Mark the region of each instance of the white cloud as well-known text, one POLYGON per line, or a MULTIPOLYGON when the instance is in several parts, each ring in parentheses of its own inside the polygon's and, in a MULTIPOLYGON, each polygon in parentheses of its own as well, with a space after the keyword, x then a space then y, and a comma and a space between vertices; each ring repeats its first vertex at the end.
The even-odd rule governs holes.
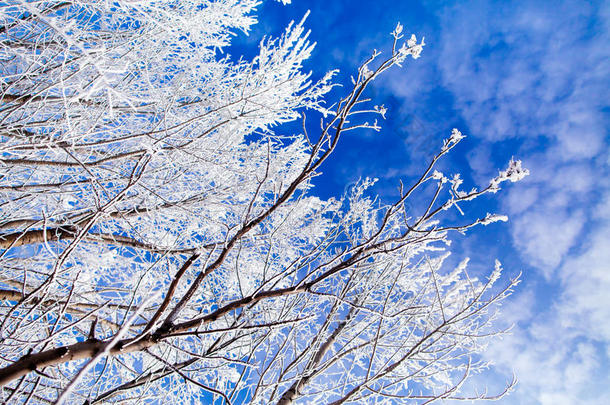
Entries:
POLYGON ((587 41, 588 19, 596 14, 594 7, 559 2, 551 9, 540 9, 536 3, 505 3, 501 6, 481 1, 466 3, 446 10, 441 23, 444 29, 440 68, 443 81, 456 99, 456 106, 468 123, 473 134, 495 141, 513 137, 546 137, 561 144, 562 153, 570 153, 572 157, 587 157, 596 154, 604 133, 598 113, 605 104, 602 88, 607 88, 608 49, 603 38, 609 35, 605 32, 595 41, 587 41))
POLYGON ((587 193, 592 189, 594 181, 592 170, 588 165, 582 164, 574 164, 556 168, 559 170, 549 179, 550 185, 556 192, 573 193, 587 193))
POLYGON ((587 209, 591 209, 590 193, 596 185, 593 169, 582 163, 573 163, 564 165, 546 166, 541 159, 530 159, 526 161, 533 173, 523 186, 510 189, 504 205, 511 214, 512 234, 514 243, 529 263, 541 270, 546 277, 550 277, 566 256, 579 240, 580 235, 588 221, 587 209))
POLYGON ((477 178, 488 175, 492 151, 501 140, 521 139, 520 150, 516 155, 531 172, 531 177, 511 190, 506 205, 511 213, 512 233, 515 245, 529 263, 551 275, 578 241, 578 235, 589 216, 587 209, 598 163, 595 158, 604 152, 605 123, 603 113, 608 100, 602 95, 610 89, 607 80, 610 58, 608 24, 599 10, 592 6, 560 1, 551 9, 543 9, 536 3, 504 3, 500 6, 483 1, 474 1, 445 9, 441 19, 443 41, 439 68, 444 85, 453 93, 456 108, 467 123, 472 136, 484 138, 483 147, 469 154, 469 162, 477 178), (590 23, 598 18, 597 38, 589 35, 590 23), (585 208, 573 210, 576 205, 585 208))
POLYGON ((592 2, 554 2, 552 8, 539 3, 473 1, 445 9, 441 19, 443 41, 439 68, 444 86, 453 94, 455 107, 467 124, 471 136, 483 138, 484 149, 470 154, 470 167, 479 172, 490 170, 485 158, 492 159, 494 149, 514 144, 515 157, 523 160, 531 175, 521 183, 511 188, 503 206, 510 213, 513 242, 526 262, 539 269, 545 280, 526 273, 528 289, 512 302, 502 316, 508 322, 519 322, 512 335, 494 343, 485 355, 505 370, 514 370, 521 382, 515 393, 504 399, 503 404, 550 405, 583 403, 597 405, 607 404, 610 397, 610 204, 609 164, 607 137, 607 117, 610 64, 610 7, 592 2))
POLYGON ((610 225, 606 225, 593 234, 584 252, 580 255, 566 261, 561 269, 560 275, 564 289, 559 309, 562 325, 566 328, 579 329, 588 334, 590 339, 597 340, 610 347, 610 225))
POLYGON ((562 117, 551 129, 552 135, 556 138, 558 143, 550 150, 550 154, 558 159, 564 160, 587 159, 596 155, 602 150, 604 131, 602 125, 602 117, 592 109, 592 107, 585 102, 578 103, 586 105, 575 105, 571 103, 563 103, 560 105, 562 117))
POLYGON ((521 213, 532 207, 539 197, 539 188, 535 186, 528 186, 530 187, 511 188, 509 191, 507 196, 503 200, 507 206, 509 211, 514 215, 521 213))
POLYGON ((494 342, 486 354, 502 368, 515 371, 520 381, 519 389, 501 403, 510 404, 567 404, 582 403, 603 405, 610 396, 610 376, 607 372, 610 367, 610 295, 610 223, 606 222, 587 238, 588 243, 581 253, 565 261, 558 274, 561 284, 551 304, 541 310, 536 310, 536 291, 530 289, 510 303, 508 309, 509 314, 502 317, 506 323, 519 322, 513 334, 506 339, 494 342))
POLYGON ((610 220, 610 192, 604 195, 600 200, 600 201, 597 205, 593 210, 593 214, 596 219, 603 220, 610 220))
POLYGON ((553 271, 560 263, 569 250, 574 244, 583 227, 584 216, 581 210, 570 214, 565 210, 558 210, 551 212, 544 210, 528 211, 512 220, 513 225, 512 230, 513 239, 516 246, 531 264, 541 270, 546 277, 551 277, 553 271))

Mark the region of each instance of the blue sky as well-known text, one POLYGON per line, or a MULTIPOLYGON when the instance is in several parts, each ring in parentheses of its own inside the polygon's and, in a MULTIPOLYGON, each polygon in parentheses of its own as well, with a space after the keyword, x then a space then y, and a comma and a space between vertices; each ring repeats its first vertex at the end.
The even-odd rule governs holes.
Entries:
MULTIPOLYGON (((298 20, 310 9, 307 25, 318 45, 307 67, 319 78, 329 69, 340 68, 339 82, 349 83, 349 76, 374 48, 388 51, 389 33, 399 20, 408 32, 427 39, 422 57, 376 82, 370 93, 376 104, 385 104, 389 111, 381 133, 359 132, 346 137, 331 162, 325 166, 314 193, 324 197, 337 196, 361 176, 381 178, 374 191, 387 201, 395 196, 399 178, 408 181, 456 126, 467 136, 445 164, 448 170, 462 173, 467 187, 485 185, 511 157, 521 159, 532 175, 466 212, 473 217, 491 209, 510 216, 509 223, 495 224, 472 233, 454 245, 456 260, 469 255, 476 266, 492 269, 494 257, 502 260, 508 276, 523 271, 523 282, 503 311, 502 324, 516 324, 511 335, 491 345, 486 355, 496 361, 496 372, 480 378, 479 384, 494 388, 514 370, 520 382, 515 392, 501 403, 510 404, 603 404, 610 395, 610 139, 610 3, 601 1, 500 1, 422 1, 294 0, 290 6, 268 1, 259 8, 259 22, 247 38, 237 38, 241 45, 257 43, 263 35, 278 35, 291 20, 298 20)), ((228 52, 242 52, 239 45, 228 52)))

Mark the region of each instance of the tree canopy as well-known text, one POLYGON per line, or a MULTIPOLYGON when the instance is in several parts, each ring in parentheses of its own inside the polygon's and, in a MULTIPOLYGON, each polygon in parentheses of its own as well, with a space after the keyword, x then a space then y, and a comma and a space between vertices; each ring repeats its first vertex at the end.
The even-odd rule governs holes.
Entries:
MULTIPOLYGON (((313 49, 302 21, 289 25, 281 37, 264 39, 254 59, 235 59, 223 55, 233 34, 251 27, 257 0, 33 2, 17 0, 0 5, 0 299, 0 381, 3 401, 14 403, 176 403, 194 401, 221 403, 428 403, 437 399, 470 397, 459 390, 470 375, 489 367, 478 355, 496 332, 491 325, 498 303, 512 291, 517 278, 498 288, 500 262, 486 279, 468 276, 466 258, 454 269, 443 268, 450 233, 507 219, 494 214, 453 224, 442 215, 482 195, 497 192, 502 182, 520 180, 528 172, 515 160, 484 188, 462 191, 460 176, 440 173, 435 164, 465 137, 454 128, 413 184, 400 185, 400 198, 385 203, 368 192, 375 179, 365 178, 339 198, 324 200, 315 196, 311 182, 347 131, 378 129, 387 109, 367 98, 367 86, 385 72, 420 56, 425 42, 403 32, 400 23, 392 33, 390 47, 382 53, 375 51, 353 74, 352 87, 333 103, 324 99, 333 86, 333 71, 316 81, 302 68, 313 49), (303 124, 300 133, 283 133, 282 124, 299 119, 303 124), (414 199, 421 212, 404 209, 414 199)), ((470 396, 491 400, 501 393, 470 396)))

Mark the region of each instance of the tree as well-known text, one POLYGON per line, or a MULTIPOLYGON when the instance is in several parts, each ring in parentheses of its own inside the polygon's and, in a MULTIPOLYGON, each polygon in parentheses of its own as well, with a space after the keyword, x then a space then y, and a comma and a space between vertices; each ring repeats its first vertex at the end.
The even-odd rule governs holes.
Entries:
POLYGON ((386 110, 366 98, 366 87, 385 71, 419 55, 424 44, 412 36, 404 42, 400 24, 394 29, 392 47, 385 59, 377 51, 357 70, 351 90, 328 109, 323 98, 333 86, 331 72, 315 83, 301 68, 313 49, 302 23, 291 24, 280 38, 261 42, 259 54, 251 61, 221 56, 234 30, 247 31, 253 22, 254 0, 34 2, 15 0, 2 5, 1 50, 0 283, 0 381, 5 403, 117 403, 207 401, 218 403, 372 403, 377 401, 426 403, 443 398, 463 398, 459 390, 470 374, 488 367, 477 355, 496 331, 491 326, 497 305, 519 281, 515 278, 502 288, 493 287, 501 272, 500 263, 485 281, 468 276, 465 260, 453 272, 442 269, 449 233, 507 218, 495 214, 460 224, 448 224, 442 213, 487 193, 495 193, 503 180, 517 181, 528 173, 515 160, 482 190, 461 191, 459 174, 448 179, 434 165, 464 137, 456 128, 411 187, 401 186, 399 199, 387 205, 367 193, 374 180, 364 179, 340 199, 322 200, 310 194, 311 180, 347 131, 380 128, 360 117, 385 116, 386 110), (303 134, 280 135, 279 125, 302 118, 303 134), (308 135, 306 117, 321 115, 320 128, 308 135), (415 198, 423 210, 409 215, 404 205, 415 198))

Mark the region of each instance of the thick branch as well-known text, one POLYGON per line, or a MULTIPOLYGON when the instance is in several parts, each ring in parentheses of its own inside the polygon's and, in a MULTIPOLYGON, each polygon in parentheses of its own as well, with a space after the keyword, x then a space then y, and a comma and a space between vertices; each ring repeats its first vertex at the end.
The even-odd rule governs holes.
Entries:
MULTIPOLYGON (((0 387, 33 371, 66 362, 87 359, 93 357, 98 353, 105 350, 111 341, 104 341, 89 340, 45 351, 39 353, 26 355, 8 366, 0 369, 0 387)), ((110 349, 109 354, 114 355, 139 351, 152 346, 157 343, 151 337, 134 342, 134 339, 124 339, 119 341, 115 346, 110 349)))

